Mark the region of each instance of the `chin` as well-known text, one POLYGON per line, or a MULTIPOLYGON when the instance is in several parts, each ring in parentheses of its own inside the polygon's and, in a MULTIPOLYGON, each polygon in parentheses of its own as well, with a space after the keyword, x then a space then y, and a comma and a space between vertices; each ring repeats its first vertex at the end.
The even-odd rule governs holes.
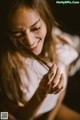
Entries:
POLYGON ((34 54, 38 56, 41 52, 33 52, 34 54))
POLYGON ((38 44, 37 48, 36 48, 32 51, 36 56, 37 54, 37 56, 41 54, 43 47, 43 45, 42 44, 38 44))
POLYGON ((38 49, 40 50, 34 51, 33 52, 34 54, 38 56, 39 55, 40 55, 42 50, 38 49))

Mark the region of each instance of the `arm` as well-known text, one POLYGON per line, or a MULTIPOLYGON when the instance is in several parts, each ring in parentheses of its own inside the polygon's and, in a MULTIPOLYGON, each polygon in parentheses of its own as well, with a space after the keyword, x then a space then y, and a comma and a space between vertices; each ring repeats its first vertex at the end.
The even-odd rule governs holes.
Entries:
POLYGON ((25 120, 27 119, 29 120, 35 117, 36 116, 34 116, 37 110, 45 98, 47 94, 52 94, 54 91, 54 93, 58 93, 62 88, 63 84, 63 76, 64 75, 60 74, 60 72, 59 68, 55 65, 53 65, 50 69, 48 73, 45 75, 43 77, 41 81, 37 90, 29 102, 28 101, 24 107, 19 107, 17 104, 16 106, 14 102, 12 106, 12 101, 8 100, 6 100, 5 104, 5 108, 7 108, 13 116, 16 116, 14 117, 21 120, 25 120), (57 85, 54 84, 58 83, 57 84, 57 85))
POLYGON ((8 112, 8 119, 11 120, 18 120, 16 119, 24 120, 28 119, 28 120, 33 117, 30 116, 34 116, 35 109, 37 109, 37 108, 41 103, 45 97, 45 95, 42 96, 40 92, 40 95, 39 93, 40 101, 37 96, 38 92, 39 89, 38 89, 29 102, 28 101, 24 107, 21 107, 16 104, 10 100, 5 96, 1 95, 0 98, 0 112, 6 112, 4 111, 8 112))
POLYGON ((63 91, 60 95, 56 106, 55 107, 49 114, 47 118, 47 120, 54 120, 54 119, 56 116, 59 110, 63 99, 65 94, 65 91, 63 91))
POLYGON ((41 96, 43 95, 39 94, 40 99, 39 101, 37 94, 38 96, 38 89, 36 92, 28 103, 25 103, 27 104, 23 107, 19 107, 19 108, 16 112, 16 116, 18 119, 25 120, 29 119, 27 120, 32 119, 35 117, 34 115, 38 108, 41 104, 45 97, 45 95, 41 96))
POLYGON ((38 91, 38 89, 35 94, 33 96, 30 101, 26 103, 27 104, 23 107, 21 107, 16 104, 10 100, 5 96, 1 95, 0 98, 0 112, 8 112, 8 119, 11 120, 19 120, 17 119, 24 120, 29 120, 33 117, 30 116, 33 116, 34 118, 34 113, 35 109, 39 106, 45 97, 45 95, 41 96, 43 95, 39 94, 40 100, 39 100, 37 96, 38 92, 37 94, 38 91))

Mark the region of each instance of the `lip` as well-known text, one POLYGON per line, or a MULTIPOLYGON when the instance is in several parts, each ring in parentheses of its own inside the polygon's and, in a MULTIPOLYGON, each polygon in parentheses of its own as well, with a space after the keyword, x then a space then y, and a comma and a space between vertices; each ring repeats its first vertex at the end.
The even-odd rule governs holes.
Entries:
POLYGON ((33 49, 37 46, 38 42, 36 42, 32 47, 31 45, 30 49, 33 49))
POLYGON ((40 40, 34 44, 30 49, 33 51, 36 49, 40 40))

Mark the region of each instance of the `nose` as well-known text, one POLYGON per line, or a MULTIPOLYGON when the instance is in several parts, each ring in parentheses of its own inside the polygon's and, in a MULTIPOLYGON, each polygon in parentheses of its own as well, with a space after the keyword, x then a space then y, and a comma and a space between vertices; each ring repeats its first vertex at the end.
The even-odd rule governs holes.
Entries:
POLYGON ((33 46, 35 43, 34 35, 31 33, 27 33, 25 32, 24 38, 26 42, 29 46, 33 46))

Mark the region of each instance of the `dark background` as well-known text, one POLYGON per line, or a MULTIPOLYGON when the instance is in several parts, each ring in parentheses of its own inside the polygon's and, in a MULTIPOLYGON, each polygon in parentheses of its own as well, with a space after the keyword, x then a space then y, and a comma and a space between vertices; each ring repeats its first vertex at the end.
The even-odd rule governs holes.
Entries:
MULTIPOLYGON (((65 5, 60 4, 56 4, 56 0, 48 0, 49 3, 51 8, 52 8, 52 12, 55 18, 60 25, 59 27, 63 30, 71 34, 75 34, 80 35, 80 4, 63 4, 65 5)), ((73 0, 75 1, 77 1, 75 0, 73 0)), ((77 0, 78 1, 80 0, 77 0)))

